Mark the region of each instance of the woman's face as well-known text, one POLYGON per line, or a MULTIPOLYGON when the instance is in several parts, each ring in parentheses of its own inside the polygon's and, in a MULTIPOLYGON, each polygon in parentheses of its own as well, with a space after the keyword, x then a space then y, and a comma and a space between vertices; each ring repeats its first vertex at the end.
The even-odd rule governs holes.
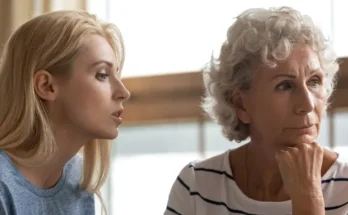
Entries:
POLYGON ((120 80, 115 55, 110 45, 103 37, 96 35, 92 35, 85 39, 83 48, 82 48, 74 61, 71 73, 67 79, 58 79, 51 83, 55 90, 55 95, 49 105, 49 113, 52 120, 55 125, 65 128, 67 131, 75 133, 90 139, 113 139, 117 137, 118 131, 118 127, 121 123, 120 115, 123 109, 122 102, 129 98, 130 94, 120 80))
POLYGON ((242 93, 242 101, 244 108, 236 110, 238 115, 250 122, 251 138, 255 140, 261 140, 266 143, 273 144, 277 147, 288 146, 305 143, 314 142, 318 136, 321 122, 327 103, 327 92, 324 83, 324 76, 318 56, 316 52, 306 45, 296 45, 291 54, 286 60, 277 63, 276 68, 270 68, 266 66, 261 66, 254 74, 250 90, 242 93))

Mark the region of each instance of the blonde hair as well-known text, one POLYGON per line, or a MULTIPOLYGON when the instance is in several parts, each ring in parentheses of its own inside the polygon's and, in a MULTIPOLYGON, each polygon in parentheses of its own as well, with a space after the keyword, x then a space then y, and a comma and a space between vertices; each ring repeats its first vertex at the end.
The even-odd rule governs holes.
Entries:
POLYGON ((222 126, 222 132, 230 141, 234 140, 238 142, 245 140, 250 136, 249 126, 241 121, 236 117, 234 104, 231 101, 231 96, 234 97, 238 89, 247 90, 250 88, 254 65, 259 62, 274 68, 277 60, 283 60, 287 58, 296 44, 307 44, 317 52, 325 75, 327 90, 330 96, 335 85, 335 75, 338 70, 337 58, 330 43, 325 38, 322 32, 313 22, 311 18, 289 7, 280 7, 282 8, 260 9, 250 9, 245 11, 238 16, 227 32, 227 40, 222 44, 220 55, 218 59, 212 59, 208 68, 204 73, 204 79, 206 94, 204 101, 202 105, 207 114, 215 121, 222 126))
MULTIPOLYGON (((0 150, 9 150, 24 164, 37 165, 42 162, 49 160, 56 151, 55 141, 49 120, 43 103, 34 91, 33 78, 35 71, 46 70, 54 75, 68 74, 74 59, 82 45, 84 38, 89 35, 97 34, 105 37, 113 49, 121 71, 124 60, 124 44, 121 34, 114 24, 100 22, 94 15, 80 11, 58 11, 44 14, 30 20, 18 28, 4 46, 0 63, 0 150)), ((81 188, 95 194, 100 197, 100 189, 107 177, 110 163, 110 142, 106 140, 94 140, 83 147, 84 161, 83 172, 81 180, 81 188)))

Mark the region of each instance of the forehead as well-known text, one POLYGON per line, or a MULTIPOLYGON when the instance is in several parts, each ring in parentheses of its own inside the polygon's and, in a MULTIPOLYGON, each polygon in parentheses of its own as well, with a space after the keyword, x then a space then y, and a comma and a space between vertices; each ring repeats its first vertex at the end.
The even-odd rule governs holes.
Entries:
POLYGON ((83 42, 82 46, 75 60, 81 62, 79 63, 89 64, 98 61, 105 61, 113 63, 111 64, 116 64, 116 59, 114 51, 106 39, 101 36, 97 35, 93 35, 86 37, 83 41, 83 42))
POLYGON ((314 71, 321 71, 321 66, 318 54, 309 46, 300 44, 294 46, 292 51, 290 55, 284 60, 278 61, 276 63, 276 67, 272 68, 266 65, 261 66, 260 70, 267 70, 267 72, 258 72, 259 74, 256 73, 257 76, 261 75, 263 76, 267 76, 271 77, 280 73, 285 74, 291 74, 299 76, 304 75, 310 75, 314 71))
POLYGON ((299 69, 318 70, 319 70, 321 66, 320 63, 318 54, 311 47, 307 45, 296 45, 290 55, 284 62, 280 62, 279 65, 297 70, 299 69))

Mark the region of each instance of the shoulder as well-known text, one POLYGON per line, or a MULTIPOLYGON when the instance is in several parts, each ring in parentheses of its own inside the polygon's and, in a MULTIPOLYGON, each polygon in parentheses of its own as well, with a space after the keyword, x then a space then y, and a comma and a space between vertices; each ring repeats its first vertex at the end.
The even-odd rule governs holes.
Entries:
POLYGON ((195 190, 198 184, 202 185, 208 183, 212 183, 215 181, 219 181, 223 178, 227 178, 232 179, 233 177, 229 168, 228 157, 229 151, 217 155, 210 158, 199 161, 193 161, 187 164, 181 171, 177 179, 178 183, 179 182, 189 190, 195 190))
POLYGON ((322 185, 329 184, 331 185, 331 187, 336 187, 341 186, 339 187, 343 188, 342 185, 348 192, 348 157, 343 155, 339 154, 336 160, 324 175, 322 178, 322 185))
POLYGON ((9 191, 4 183, 0 183, 0 214, 7 215, 5 214, 10 214, 12 213, 11 210, 13 208, 13 204, 10 192, 9 191))
POLYGON ((226 159, 228 159, 228 156, 230 151, 226 151, 226 152, 219 154, 203 160, 199 161, 195 161, 190 163, 189 166, 191 166, 195 168, 204 168, 211 169, 213 168, 223 170, 221 169, 225 169, 226 159))
POLYGON ((212 184, 217 183, 222 178, 226 178, 226 176, 232 177, 230 173, 229 174, 225 167, 226 165, 226 158, 228 161, 228 152, 200 161, 194 161, 189 163, 181 170, 174 183, 171 189, 166 210, 165 215, 174 214, 195 214, 195 196, 206 195, 205 191, 210 192, 209 187, 213 188, 212 184))
POLYGON ((82 155, 78 154, 77 154, 73 157, 66 163, 65 168, 65 173, 67 176, 68 180, 70 183, 79 184, 79 182, 80 182, 83 170, 83 164, 84 160, 82 155))
POLYGON ((336 161, 337 167, 337 171, 341 172, 342 173, 348 174, 348 155, 342 154, 338 154, 338 157, 336 161))
POLYGON ((75 156, 70 159, 67 163, 67 166, 71 168, 76 168, 81 169, 83 166, 83 156, 80 154, 76 154, 75 156))
POLYGON ((327 208, 334 210, 346 209, 347 205, 344 203, 348 203, 346 196, 348 192, 348 156, 339 154, 338 158, 322 178, 322 188, 327 208))
POLYGON ((9 157, 5 154, 5 152, 0 150, 0 214, 12 214, 11 209, 13 206, 14 197, 13 196, 13 190, 18 190, 18 186, 17 182, 18 174, 16 170, 11 162, 9 157))
POLYGON ((0 150, 0 186, 1 184, 5 184, 8 182, 13 182, 14 177, 18 177, 18 172, 14 165, 5 151, 0 150))
POLYGON ((324 181, 325 179, 336 178, 348 178, 348 157, 347 155, 339 154, 337 152, 338 156, 336 160, 327 172, 323 177, 324 181))

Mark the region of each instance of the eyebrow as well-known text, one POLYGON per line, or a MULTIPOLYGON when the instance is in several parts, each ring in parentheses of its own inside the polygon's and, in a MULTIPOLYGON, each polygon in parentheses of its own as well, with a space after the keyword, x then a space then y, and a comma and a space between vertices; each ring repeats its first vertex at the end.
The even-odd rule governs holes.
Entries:
POLYGON ((110 62, 105 60, 102 60, 98 61, 92 64, 91 67, 94 67, 100 64, 104 64, 103 63, 110 67, 111 68, 113 68, 113 63, 110 62))
MULTIPOLYGON (((294 79, 298 76, 290 74, 289 74, 279 74, 275 75, 272 79, 275 79, 281 77, 285 77, 294 79)), ((316 73, 320 73, 323 71, 319 69, 313 69, 315 70, 311 70, 310 74, 316 73)))
POLYGON ((294 79, 298 76, 295 75, 285 74, 279 74, 275 75, 272 79, 276 79, 280 77, 285 77, 294 79))

